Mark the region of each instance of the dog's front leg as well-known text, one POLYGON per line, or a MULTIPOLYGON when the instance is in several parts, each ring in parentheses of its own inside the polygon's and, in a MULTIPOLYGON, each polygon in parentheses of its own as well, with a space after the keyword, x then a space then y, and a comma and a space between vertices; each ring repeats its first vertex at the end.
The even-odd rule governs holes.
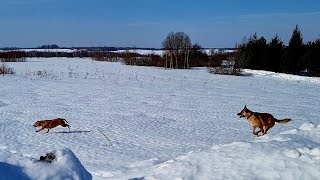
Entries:
POLYGON ((259 133, 262 132, 261 129, 255 133, 257 133, 257 136, 259 136, 259 133))
POLYGON ((253 134, 257 136, 259 136, 258 133, 260 131, 256 132, 255 133, 256 127, 253 127, 253 134))
POLYGON ((37 132, 39 132, 43 130, 44 128, 42 126, 42 128, 36 131, 37 132))

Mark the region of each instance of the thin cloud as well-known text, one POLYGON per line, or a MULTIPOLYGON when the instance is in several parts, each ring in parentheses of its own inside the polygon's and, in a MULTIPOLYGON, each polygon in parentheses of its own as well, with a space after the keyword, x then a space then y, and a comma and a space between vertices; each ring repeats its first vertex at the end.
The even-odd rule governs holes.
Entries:
POLYGON ((243 19, 253 18, 270 17, 302 17, 309 16, 320 15, 320 11, 316 11, 312 12, 299 12, 295 13, 285 12, 267 13, 263 14, 264 13, 260 14, 254 14, 240 15, 239 17, 243 19))
POLYGON ((2 2, 2 5, 13 6, 25 6, 39 4, 43 4, 53 2, 57 0, 6 0, 2 2))
POLYGON ((243 20, 255 19, 266 18, 273 18, 271 17, 278 18, 285 18, 296 17, 300 17, 315 16, 320 15, 320 11, 316 11, 312 12, 299 12, 295 13, 285 12, 265 13, 257 14, 250 14, 236 15, 220 16, 216 16, 208 19, 209 22, 221 23, 232 20, 238 20, 236 19, 243 20))
POLYGON ((132 22, 125 25, 128 25, 126 26, 133 27, 140 27, 151 26, 158 25, 161 23, 157 22, 132 22))

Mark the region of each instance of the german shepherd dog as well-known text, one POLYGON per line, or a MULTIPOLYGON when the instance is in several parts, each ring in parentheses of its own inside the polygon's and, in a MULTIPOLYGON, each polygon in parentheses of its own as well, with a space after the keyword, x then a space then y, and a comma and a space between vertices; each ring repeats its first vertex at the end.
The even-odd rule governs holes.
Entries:
POLYGON ((236 114, 241 118, 241 117, 245 117, 253 128, 253 134, 257 136, 259 136, 260 131, 263 134, 261 135, 265 135, 269 129, 270 129, 274 126, 275 122, 283 124, 285 124, 292 120, 290 119, 288 119, 278 120, 268 113, 264 113, 254 112, 250 111, 245 105, 243 109, 240 113, 236 114), (260 130, 256 132, 256 128, 259 128, 260 130))
POLYGON ((47 128, 47 132, 46 133, 50 132, 49 131, 49 129, 54 128, 60 125, 63 127, 68 127, 70 130, 70 125, 69 125, 65 123, 69 123, 64 119, 60 118, 55 118, 57 119, 47 120, 36 121, 33 126, 36 127, 42 126, 40 127, 42 128, 36 131, 37 132, 38 132, 46 128, 47 128))

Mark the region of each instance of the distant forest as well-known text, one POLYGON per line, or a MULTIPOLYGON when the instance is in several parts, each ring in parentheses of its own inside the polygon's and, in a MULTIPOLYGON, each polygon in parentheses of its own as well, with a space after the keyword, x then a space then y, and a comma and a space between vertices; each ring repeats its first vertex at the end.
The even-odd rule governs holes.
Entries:
POLYGON ((25 48, 17 47, 8 47, 0 48, 0 50, 9 50, 13 51, 18 50, 16 51, 23 49, 31 49, 29 50, 36 49, 49 49, 47 50, 54 49, 73 49, 80 50, 97 51, 109 51, 126 50, 133 50, 137 49, 152 50, 161 50, 161 48, 154 48, 136 47, 123 47, 105 46, 86 46, 68 47, 61 47, 56 44, 51 44, 49 45, 42 45, 35 48, 31 48, 29 47, 25 48))
POLYGON ((310 41, 304 44, 302 34, 297 24, 289 41, 288 46, 285 46, 283 42, 277 35, 268 42, 264 37, 258 37, 257 34, 252 35, 248 40, 238 45, 237 44, 236 63, 237 68, 246 68, 250 69, 263 70, 293 74, 307 75, 316 76, 320 76, 320 40, 319 38, 313 41, 310 41))

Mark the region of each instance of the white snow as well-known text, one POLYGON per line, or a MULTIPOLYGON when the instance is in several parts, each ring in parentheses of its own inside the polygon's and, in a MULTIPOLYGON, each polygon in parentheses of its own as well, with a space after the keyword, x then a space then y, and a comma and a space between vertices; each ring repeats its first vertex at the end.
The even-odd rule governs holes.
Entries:
POLYGON ((311 77, 303 76, 293 75, 281 73, 269 72, 271 71, 255 70, 245 69, 244 72, 246 73, 262 76, 267 76, 277 78, 290 80, 299 81, 305 81, 320 84, 320 78, 311 77))
POLYGON ((132 49, 128 50, 118 50, 113 52, 121 53, 125 52, 136 53, 143 55, 148 55, 150 54, 161 55, 159 56, 163 55, 164 51, 162 50, 149 50, 141 49, 137 49, 133 50, 132 49))
POLYGON ((210 48, 205 48, 207 49, 203 49, 202 51, 209 55, 212 55, 214 53, 231 53, 235 51, 236 50, 230 49, 224 49, 210 48))
MULTIPOLYGON (((311 141, 303 135, 305 130, 299 130, 294 134, 266 136, 257 138, 257 140, 249 143, 245 142, 237 142, 226 144, 213 146, 211 149, 200 152, 194 152, 187 155, 181 156, 156 166, 151 175, 147 176, 146 179, 318 179, 320 176, 319 166, 320 168, 320 147, 318 142, 311 141)), ((308 130, 311 135, 318 139, 320 138, 320 126, 313 130, 308 130)))
MULTIPOLYGON (((61 179, 78 179, 85 180, 92 179, 92 175, 85 169, 78 159, 71 150, 67 149, 61 149, 55 151, 56 159, 50 163, 49 162, 37 161, 40 159, 30 159, 30 155, 25 154, 23 155, 18 154, 14 151, 11 151, 3 147, 2 146, 1 154, 2 158, 5 158, 7 162, 0 162, 0 179, 35 179, 39 180, 52 179, 60 180, 61 179)), ((42 154, 45 155, 46 153, 42 154)))
POLYGON ((119 63, 101 62, 77 58, 30 58, 25 62, 6 64, 15 69, 16 74, 0 76, 0 178, 18 179, 61 178, 65 175, 71 179, 90 177, 86 170, 92 175, 93 179, 247 179, 318 179, 320 166, 320 132, 319 99, 320 87, 319 78, 301 77, 261 71, 246 70, 246 76, 226 76, 209 74, 205 68, 197 68, 186 70, 166 70, 161 68, 126 66, 119 63), (253 111, 272 113, 277 119, 288 118, 293 120, 287 124, 277 124, 264 136, 258 138, 253 136, 251 127, 245 119, 235 115, 246 105, 253 111), (49 133, 42 132, 36 133, 33 124, 36 120, 57 118, 63 117, 71 124, 71 129, 59 127, 51 129, 49 133), (35 163, 31 160, 54 150, 60 152, 61 161, 48 164, 53 171, 46 174, 38 173, 48 171, 48 167, 35 163), (60 176, 57 170, 65 170, 60 176))
MULTIPOLYGON (((114 52, 127 52, 136 53, 140 54, 145 55, 153 54, 160 55, 160 56, 164 54, 164 50, 150 50, 140 49, 137 49, 133 50, 119 50, 114 52)), ((213 53, 229 53, 234 52, 234 50, 224 49, 214 49, 206 48, 208 49, 203 49, 202 51, 209 55, 213 53)))
POLYGON ((19 49, 19 51, 32 52, 32 51, 43 52, 66 52, 70 53, 75 52, 80 50, 74 49, 19 49))
MULTIPOLYGON (((164 50, 158 50, 140 49, 130 49, 128 50, 120 50, 114 51, 112 52, 121 53, 126 52, 135 53, 143 55, 148 55, 153 54, 162 56, 164 54, 164 50)), ((86 49, 78 50, 80 49, 71 49, 65 48, 67 49, 18 49, 18 51, 33 52, 31 51, 44 52, 66 52, 70 53, 80 51, 86 51, 86 49)), ((227 53, 234 52, 234 50, 228 49, 218 49, 209 48, 201 50, 209 55, 213 53, 227 53)), ((0 50, 0 52, 4 52, 8 50, 0 50)), ((14 51, 16 51, 15 49, 14 51)))

